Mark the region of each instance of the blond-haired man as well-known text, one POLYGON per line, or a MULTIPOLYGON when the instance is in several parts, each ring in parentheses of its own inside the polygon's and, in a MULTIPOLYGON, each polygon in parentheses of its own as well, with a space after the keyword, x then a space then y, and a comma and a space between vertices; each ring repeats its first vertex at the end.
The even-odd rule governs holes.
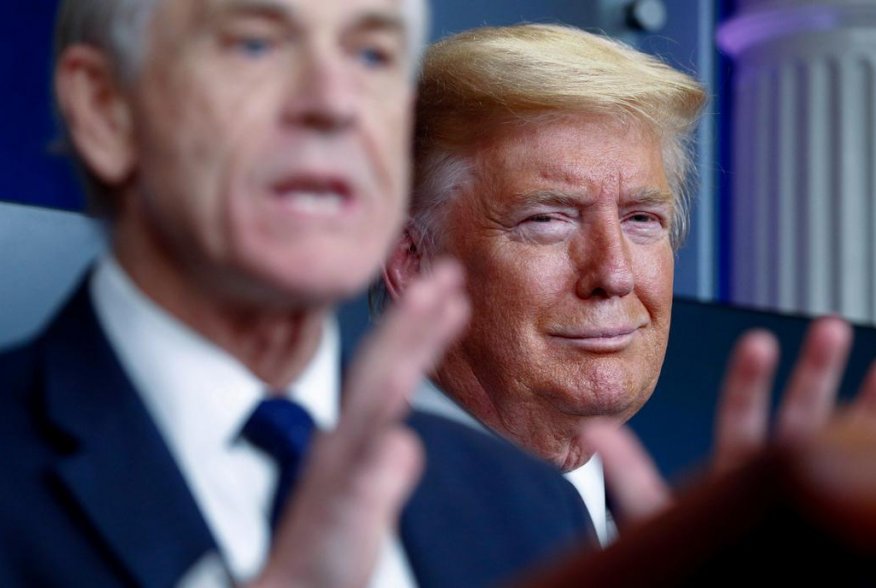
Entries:
MULTIPOLYGON (((414 277, 428 271, 436 254, 455 256, 466 269, 474 316, 463 338, 453 345, 415 401, 420 406, 488 427, 561 468, 580 491, 603 542, 614 533, 606 511, 602 464, 591 457, 596 443, 606 461, 606 475, 617 480, 617 505, 631 515, 646 515, 667 501, 668 491, 654 469, 617 437, 588 434, 588 425, 602 416, 624 423, 642 407, 655 389, 665 354, 670 326, 674 257, 688 226, 691 136, 707 97, 699 83, 655 58, 610 39, 567 26, 528 24, 476 29, 446 38, 427 50, 417 106, 415 189, 407 229, 385 266, 384 282, 390 296, 399 297, 414 277)), ((762 333, 744 339, 729 375, 717 435, 719 464, 731 464, 766 439, 769 378, 776 361, 775 344, 762 333)), ((803 375, 791 386, 781 418, 789 435, 812 429, 826 418, 848 346, 849 328, 835 319, 817 323, 801 361, 803 375)))
MULTIPOLYGON (((646 402, 657 382, 669 331, 674 250, 686 231, 688 199, 684 188, 690 167, 687 146, 706 94, 695 80, 655 59, 612 40, 571 27, 551 24, 474 29, 441 41, 427 51, 417 105, 415 187, 410 220, 403 239, 387 263, 385 277, 390 294, 398 296, 438 253, 457 257, 467 270, 473 310, 470 328, 435 370, 433 384, 479 421, 573 475, 603 540, 609 535, 599 465, 590 456, 580 437, 582 420, 597 414, 629 418, 646 402)), ((420 403, 448 405, 433 391, 420 394, 420 403)))

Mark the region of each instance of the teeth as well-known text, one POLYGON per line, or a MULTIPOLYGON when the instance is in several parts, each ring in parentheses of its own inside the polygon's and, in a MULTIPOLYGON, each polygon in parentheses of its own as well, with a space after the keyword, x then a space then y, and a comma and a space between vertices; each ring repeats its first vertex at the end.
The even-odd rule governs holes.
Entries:
POLYGON ((282 195, 286 204, 293 209, 304 213, 315 214, 332 214, 340 212, 344 201, 344 197, 336 192, 326 191, 314 192, 316 191, 300 191, 299 190, 284 192, 282 195))

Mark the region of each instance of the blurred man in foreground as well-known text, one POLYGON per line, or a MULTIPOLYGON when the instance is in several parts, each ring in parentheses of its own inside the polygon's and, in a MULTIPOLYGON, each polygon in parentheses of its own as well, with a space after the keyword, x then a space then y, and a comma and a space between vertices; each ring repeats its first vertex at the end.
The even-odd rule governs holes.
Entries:
POLYGON ((37 339, 0 355, 3 423, 0 494, 7 505, 0 516, 0 585, 154 586, 234 584, 344 586, 478 585, 495 582, 575 536, 587 519, 571 488, 547 467, 485 436, 425 415, 411 418, 420 440, 401 424, 407 395, 465 321, 467 309, 459 268, 445 264, 414 288, 345 373, 344 413, 339 415, 339 345, 332 307, 371 280, 402 222, 408 184, 410 119, 417 55, 425 33, 425 4, 419 0, 67 0, 59 11, 56 89, 60 112, 96 203, 109 218, 112 247, 61 312, 37 339), (426 476, 402 518, 400 541, 393 530, 399 510, 422 468, 425 448, 426 476), (517 506, 546 491, 556 498, 534 515, 517 506), (307 468, 288 509, 283 500, 307 455, 307 468), (312 450, 306 449, 313 428, 326 430, 312 450))

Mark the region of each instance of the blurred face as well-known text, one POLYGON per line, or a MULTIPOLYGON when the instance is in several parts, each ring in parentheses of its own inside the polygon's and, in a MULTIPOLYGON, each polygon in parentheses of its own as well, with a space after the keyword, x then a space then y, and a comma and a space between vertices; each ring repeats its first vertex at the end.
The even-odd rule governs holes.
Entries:
POLYGON ((161 3, 149 37, 144 66, 130 93, 136 146, 136 178, 116 224, 117 232, 141 235, 150 251, 157 250, 183 275, 194 275, 207 289, 257 302, 302 303, 335 300, 362 288, 378 265, 400 223, 406 202, 412 67, 401 0, 167 0, 161 3))
POLYGON ((567 470, 578 466, 589 457, 575 440, 587 417, 604 414, 625 420, 638 411, 656 386, 667 342, 672 297, 673 255, 669 235, 673 207, 657 137, 637 127, 622 127, 599 118, 571 117, 512 128, 477 149, 478 176, 473 189, 450 202, 445 250, 461 260, 467 271, 473 309, 471 326, 463 341, 452 351, 438 373, 438 382, 482 421, 567 470))

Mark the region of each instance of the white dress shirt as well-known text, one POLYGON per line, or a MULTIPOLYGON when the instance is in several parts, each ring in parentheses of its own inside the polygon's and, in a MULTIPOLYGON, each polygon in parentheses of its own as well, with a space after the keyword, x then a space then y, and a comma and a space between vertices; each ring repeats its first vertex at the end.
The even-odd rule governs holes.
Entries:
MULTIPOLYGON (((604 477, 601 461, 595 454, 589 461, 579 468, 563 474, 580 494, 589 513, 600 543, 604 546, 616 537, 616 528, 606 507, 604 477)), ((431 383, 426 381, 418 389, 412 400, 414 408, 442 416, 484 431, 489 431, 489 429, 431 383)))
MULTIPOLYGON (((223 573, 217 573, 214 565, 199 565, 187 575, 183 584, 191 586, 220 586, 252 579, 265 563, 270 546, 269 514, 278 473, 276 463, 241 437, 240 431, 267 389, 243 364, 162 309, 140 291, 111 256, 101 260, 89 284, 98 319, 131 382, 140 395, 168 445, 218 545, 220 557, 209 558, 222 564, 223 573)), ((290 388, 290 396, 307 409, 320 429, 332 429, 338 421, 340 385, 339 363, 340 349, 338 325, 333 317, 326 322, 316 355, 290 388)), ((412 587, 416 584, 396 536, 388 539, 371 582, 373 586, 412 587)))

